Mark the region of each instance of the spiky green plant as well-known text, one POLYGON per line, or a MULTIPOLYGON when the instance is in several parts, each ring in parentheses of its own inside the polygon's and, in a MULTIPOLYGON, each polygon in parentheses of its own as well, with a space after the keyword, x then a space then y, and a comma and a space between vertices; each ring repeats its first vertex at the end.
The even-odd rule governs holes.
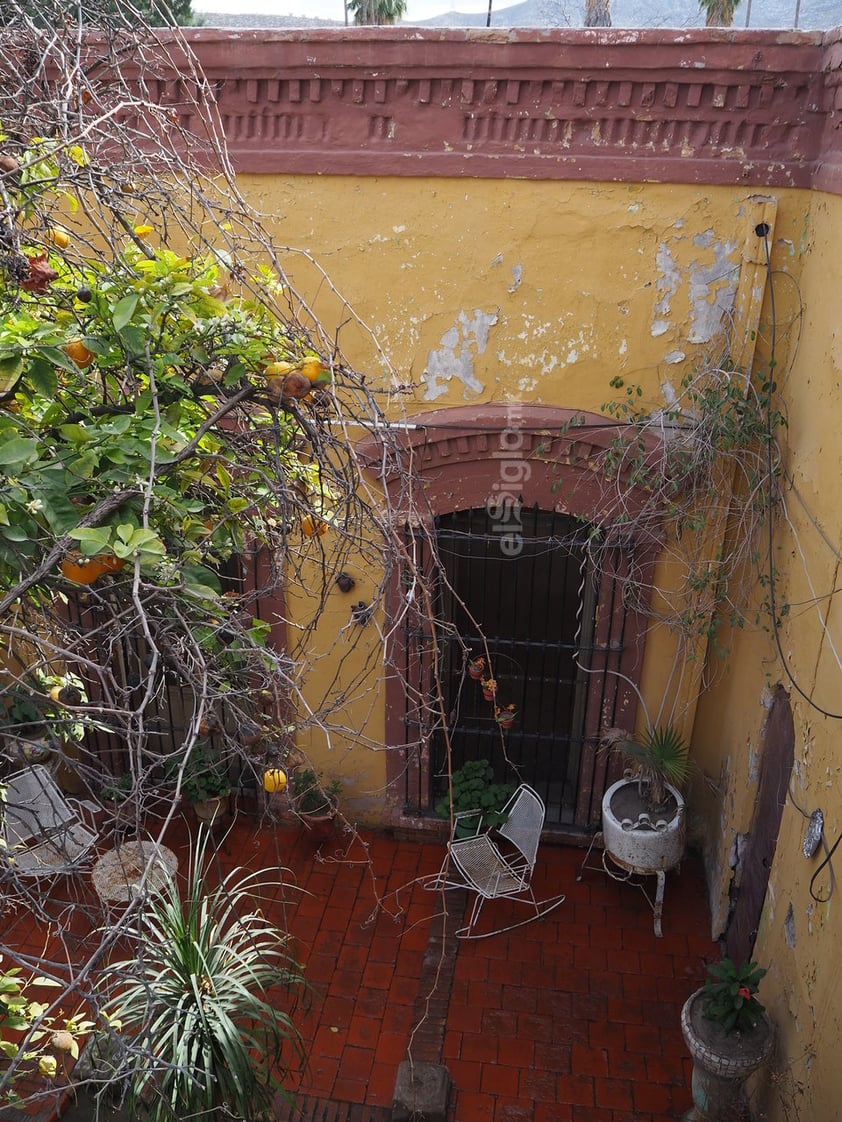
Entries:
POLYGON ((116 992, 106 1011, 124 1043, 119 1075, 128 1082, 130 1106, 152 1122, 173 1122, 201 1115, 213 1118, 224 1106, 225 1116, 250 1120, 269 1110, 283 1072, 285 1047, 301 1055, 302 1041, 291 1015, 303 981, 285 935, 254 906, 269 883, 278 884, 276 872, 234 870, 214 888, 209 882, 207 845, 202 843, 191 856, 187 882, 180 893, 176 878, 168 875, 162 890, 145 901, 139 912, 136 957, 115 964, 109 972, 116 992))
POLYGON ((671 723, 649 729, 636 741, 621 730, 615 729, 607 731, 604 739, 612 747, 620 751, 633 766, 635 775, 641 785, 648 787, 648 802, 653 808, 663 805, 667 797, 667 784, 680 788, 686 783, 690 771, 689 748, 681 735, 671 723))

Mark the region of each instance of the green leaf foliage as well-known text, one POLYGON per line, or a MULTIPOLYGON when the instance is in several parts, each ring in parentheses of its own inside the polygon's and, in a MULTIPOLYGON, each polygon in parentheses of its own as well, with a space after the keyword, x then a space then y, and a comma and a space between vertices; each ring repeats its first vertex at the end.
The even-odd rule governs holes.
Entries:
POLYGON ((728 957, 708 966, 709 977, 705 983, 702 1004, 704 1016, 720 1025, 727 1032, 748 1031, 758 1023, 764 1007, 755 996, 761 979, 767 972, 753 961, 736 964, 728 957))

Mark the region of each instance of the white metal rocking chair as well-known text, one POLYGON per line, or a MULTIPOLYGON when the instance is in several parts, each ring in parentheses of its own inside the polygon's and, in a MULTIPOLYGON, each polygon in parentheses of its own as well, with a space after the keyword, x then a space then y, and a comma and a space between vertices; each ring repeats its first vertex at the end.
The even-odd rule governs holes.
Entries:
POLYGON ((506 816, 503 825, 490 831, 485 827, 481 811, 458 812, 454 817, 454 835, 448 844, 446 857, 441 870, 426 886, 431 889, 466 889, 475 895, 468 923, 456 932, 456 938, 482 938, 512 930, 547 914, 564 901, 564 894, 541 901, 536 900, 531 884, 546 809, 538 794, 525 783, 517 789, 506 804, 501 813, 506 816), (534 911, 527 918, 509 926, 480 934, 474 934, 474 929, 486 900, 506 898, 530 905, 534 911), (471 819, 476 819, 476 834, 461 838, 456 836, 456 828, 471 819), (455 868, 461 879, 453 881, 451 867, 455 868))
POLYGON ((57 877, 73 872, 91 856, 98 834, 84 824, 80 816, 80 808, 93 806, 68 797, 61 791, 47 768, 42 765, 32 765, 2 781, 5 792, 0 811, 2 826, 0 833, 0 864, 23 876, 41 878, 57 877))

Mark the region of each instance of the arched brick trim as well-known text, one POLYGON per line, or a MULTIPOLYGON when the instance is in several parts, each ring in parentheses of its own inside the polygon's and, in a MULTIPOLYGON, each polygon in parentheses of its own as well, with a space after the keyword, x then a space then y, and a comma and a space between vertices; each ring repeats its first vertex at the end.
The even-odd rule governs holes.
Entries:
MULTIPOLYGON (((381 439, 367 438, 358 449, 369 472, 384 485, 393 524, 411 524, 423 535, 441 514, 475 508, 507 498, 600 524, 604 530, 593 657, 585 720, 587 750, 584 754, 576 818, 581 827, 599 822, 601 796, 609 777, 609 763, 595 751, 599 732, 606 725, 634 722, 646 631, 645 605, 626 595, 628 574, 634 570, 636 587, 649 587, 661 542, 654 526, 635 534, 625 524, 644 504, 648 494, 621 475, 619 481, 606 475, 605 460, 622 428, 595 414, 545 406, 510 403, 446 409, 419 414, 398 426, 384 428, 381 439)), ((387 628, 393 642, 386 661, 386 745, 410 751, 388 753, 389 819, 393 824, 422 825, 404 811, 423 781, 430 760, 420 707, 417 725, 411 722, 414 684, 425 694, 425 672, 420 657, 426 614, 422 609, 410 626, 387 628)), ((400 571, 394 572, 387 612, 394 623, 405 610, 405 592, 400 571)))

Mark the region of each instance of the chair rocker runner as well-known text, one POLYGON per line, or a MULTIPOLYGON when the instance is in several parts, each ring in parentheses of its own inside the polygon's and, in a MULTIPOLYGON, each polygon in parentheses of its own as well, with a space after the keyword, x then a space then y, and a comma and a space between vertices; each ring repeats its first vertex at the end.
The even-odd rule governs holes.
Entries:
POLYGON ((468 923, 456 932, 456 938, 482 938, 514 929, 546 915, 565 900, 564 894, 541 901, 536 900, 531 884, 546 809, 538 794, 525 783, 515 791, 501 812, 506 817, 503 825, 491 831, 483 831, 483 817, 480 811, 458 812, 454 818, 454 835, 448 844, 446 857, 439 873, 432 877, 426 887, 432 890, 464 889, 475 894, 468 923), (521 921, 490 932, 475 935, 474 930, 486 900, 508 899, 531 906, 534 912, 521 921), (456 837, 456 827, 471 819, 476 819, 476 835, 467 837, 456 837), (454 868, 460 880, 452 879, 454 868))
POLYGON ((0 864, 23 876, 41 878, 54 877, 73 872, 90 857, 98 835, 83 823, 76 808, 89 805, 67 797, 59 788, 48 769, 42 765, 32 765, 2 781, 5 791, 4 800, 0 807, 2 822, 0 853, 0 864))

